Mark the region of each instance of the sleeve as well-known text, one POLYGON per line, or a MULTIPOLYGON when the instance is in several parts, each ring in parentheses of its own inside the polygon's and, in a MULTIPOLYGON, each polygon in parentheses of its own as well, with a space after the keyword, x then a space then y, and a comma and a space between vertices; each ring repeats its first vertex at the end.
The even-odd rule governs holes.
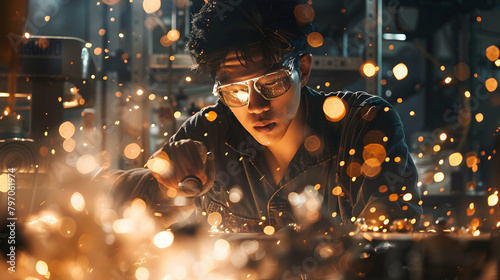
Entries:
POLYGON ((347 195, 344 199, 350 207, 352 217, 365 218, 367 223, 374 225, 381 225, 385 219, 393 220, 407 218, 415 223, 419 224, 423 208, 419 205, 420 196, 417 186, 418 174, 414 163, 406 145, 402 122, 396 110, 387 102, 381 98, 373 96, 357 105, 353 105, 346 116, 340 144, 339 161, 341 168, 339 174, 339 183, 347 195))

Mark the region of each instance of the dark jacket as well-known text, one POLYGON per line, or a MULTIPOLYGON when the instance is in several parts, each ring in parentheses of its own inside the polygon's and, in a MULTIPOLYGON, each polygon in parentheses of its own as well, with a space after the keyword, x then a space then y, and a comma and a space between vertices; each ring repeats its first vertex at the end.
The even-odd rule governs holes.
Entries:
MULTIPOLYGON (((308 138, 293 157, 283 178, 276 187, 262 151, 265 147, 256 142, 237 120, 229 109, 221 103, 205 108, 187 120, 169 141, 176 141, 189 138, 203 142, 215 158, 215 180, 211 189, 202 196, 195 199, 197 216, 205 219, 217 211, 222 219, 217 229, 228 232, 261 232, 265 226, 271 225, 277 229, 298 222, 288 199, 290 192, 301 193, 306 186, 313 186, 322 197, 321 216, 334 226, 346 223, 353 217, 362 217, 374 223, 382 223, 384 217, 388 219, 416 218, 417 224, 423 209, 418 205, 420 196, 416 186, 417 172, 407 147, 401 121, 396 111, 382 98, 360 92, 318 93, 306 87, 302 91, 301 106, 305 106, 306 119, 316 138, 308 138), (339 121, 329 121, 323 111, 323 102, 332 95, 342 99, 347 109, 345 116, 339 121), (229 197, 234 191, 241 199, 234 203, 229 197), (210 122, 207 116, 211 110, 218 116, 210 122)), ((117 198, 122 201, 134 197, 141 197, 153 206, 170 205, 159 193, 157 183, 146 168, 121 172, 118 182, 117 198)), ((171 210, 174 206, 162 208, 171 210)))

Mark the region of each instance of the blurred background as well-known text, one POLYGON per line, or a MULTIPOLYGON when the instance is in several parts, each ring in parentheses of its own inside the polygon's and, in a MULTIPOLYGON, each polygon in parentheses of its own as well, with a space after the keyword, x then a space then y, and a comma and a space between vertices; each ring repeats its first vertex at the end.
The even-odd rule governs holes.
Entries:
MULTIPOLYGON (((24 208, 29 213, 44 203, 45 196, 58 186, 47 183, 49 178, 61 176, 75 168, 83 175, 93 176, 100 168, 127 169, 143 166, 151 154, 165 142, 187 118, 200 109, 217 101, 211 92, 213 85, 212 79, 191 72, 192 59, 185 49, 191 18, 204 4, 203 0, 42 0, 17 1, 2 1, 0 60, 0 156, 2 171, 1 180, 7 180, 6 169, 15 166, 19 169, 18 193, 27 197, 24 208)), ((494 0, 314 0, 309 2, 313 9, 302 9, 301 14, 305 19, 314 17, 318 32, 309 35, 308 40, 313 58, 313 68, 309 86, 318 91, 361 90, 383 97, 397 109, 405 126, 406 140, 419 171, 419 186, 425 211, 423 221, 429 225, 438 217, 444 217, 453 225, 495 225, 499 218, 485 219, 498 216, 499 161, 495 151, 500 145, 500 97, 497 82, 500 78, 500 1, 494 0)))

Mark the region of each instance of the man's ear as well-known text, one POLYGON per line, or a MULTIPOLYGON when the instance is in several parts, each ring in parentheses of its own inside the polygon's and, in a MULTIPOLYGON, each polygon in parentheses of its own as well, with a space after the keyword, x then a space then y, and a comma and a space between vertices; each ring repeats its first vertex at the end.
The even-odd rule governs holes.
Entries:
POLYGON ((312 59, 312 55, 308 53, 307 53, 300 56, 300 69, 301 89, 305 86, 310 76, 311 71, 312 59))

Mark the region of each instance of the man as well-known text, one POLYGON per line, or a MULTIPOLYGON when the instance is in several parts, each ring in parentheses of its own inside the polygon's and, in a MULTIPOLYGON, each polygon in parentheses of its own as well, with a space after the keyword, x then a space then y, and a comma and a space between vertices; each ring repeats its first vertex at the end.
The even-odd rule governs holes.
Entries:
POLYGON ((262 232, 267 225, 277 229, 303 222, 292 208, 305 203, 299 196, 305 190, 314 192, 321 218, 317 214, 305 219, 309 222, 321 221, 329 226, 341 226, 357 218, 365 218, 370 225, 381 226, 383 221, 407 218, 417 222, 421 213, 420 200, 416 187, 417 173, 405 142, 401 121, 395 110, 381 98, 362 93, 339 92, 326 94, 315 92, 306 86, 311 70, 312 56, 306 52, 307 36, 312 30, 312 23, 302 20, 307 4, 297 0, 243 0, 239 1, 208 1, 193 19, 193 27, 188 46, 196 62, 195 69, 211 74, 214 79, 214 92, 219 98, 218 104, 203 109, 185 122, 167 144, 151 158, 147 165, 149 169, 140 169, 122 172, 117 181, 117 201, 140 197, 157 209, 160 205, 169 224, 182 220, 193 213, 219 230, 230 232, 262 232))

